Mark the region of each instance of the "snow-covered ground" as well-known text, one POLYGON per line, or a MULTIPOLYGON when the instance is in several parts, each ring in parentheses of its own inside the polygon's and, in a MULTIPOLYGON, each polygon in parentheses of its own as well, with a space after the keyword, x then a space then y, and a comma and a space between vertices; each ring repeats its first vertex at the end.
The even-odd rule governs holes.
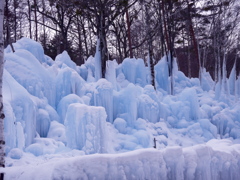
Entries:
POLYGON ((228 140, 212 140, 205 144, 184 148, 177 146, 168 147, 161 150, 156 150, 152 148, 137 150, 125 153, 117 154, 104 154, 84 155, 73 151, 63 154, 46 155, 39 157, 33 157, 33 155, 24 155, 20 160, 8 159, 8 167, 6 170, 6 179, 16 179, 20 180, 31 179, 53 179, 57 180, 64 179, 104 179, 118 180, 127 179, 159 179, 163 180, 170 179, 195 179, 216 180, 220 179, 224 180, 229 179, 238 179, 240 174, 239 168, 240 150, 240 145, 234 145, 228 140))
POLYGON ((66 51, 58 55, 54 61, 43 53, 43 48, 38 43, 26 38, 22 39, 13 44, 16 52, 12 53, 10 47, 5 49, 5 65, 3 83, 3 92, 5 116, 6 160, 6 168, 1 170, 5 172, 6 179, 205 179, 238 179, 240 175, 240 78, 236 79, 236 71, 232 71, 229 79, 224 78, 217 85, 203 68, 200 79, 194 78, 190 79, 178 70, 176 61, 174 64, 174 95, 170 95, 170 81, 166 57, 162 58, 155 67, 156 90, 149 84, 150 74, 142 59, 125 59, 122 64, 118 64, 114 61, 107 61, 106 79, 100 79, 99 60, 99 54, 89 58, 84 65, 78 66, 72 62, 66 51), (156 150, 152 147, 156 138, 156 150))

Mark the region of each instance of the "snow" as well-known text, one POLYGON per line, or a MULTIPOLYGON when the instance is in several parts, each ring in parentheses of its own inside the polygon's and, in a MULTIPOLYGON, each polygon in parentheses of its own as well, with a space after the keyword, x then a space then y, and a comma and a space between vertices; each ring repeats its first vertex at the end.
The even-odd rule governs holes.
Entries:
POLYGON ((228 80, 224 78, 216 84, 205 69, 201 69, 201 78, 187 78, 177 67, 176 59, 174 59, 173 83, 174 87, 174 95, 170 95, 170 81, 167 58, 163 57, 154 67, 155 71, 156 89, 149 83, 149 70, 142 59, 128 58, 119 65, 115 60, 107 62, 106 79, 101 79, 100 56, 98 50, 94 57, 90 56, 83 65, 77 66, 70 58, 66 51, 56 57, 55 62, 45 55, 40 44, 27 38, 23 38, 13 44, 16 51, 14 54, 8 46, 5 50, 5 66, 3 80, 3 94, 5 117, 4 131, 6 139, 6 168, 0 170, 5 172, 6 179, 127 179, 238 179, 240 171, 240 78, 233 69, 228 80), (152 149, 156 138, 156 149, 152 149))
POLYGON ((54 121, 52 121, 50 125, 50 126, 47 137, 56 140, 54 141, 59 141, 65 144, 65 146, 67 142, 66 137, 66 130, 64 125, 59 123, 60 122, 54 121))
POLYGON ((211 140, 206 144, 183 148, 176 146, 168 147, 161 150, 157 150, 148 148, 120 154, 104 154, 84 155, 79 152, 73 152, 73 158, 70 153, 60 154, 50 157, 47 154, 41 157, 33 157, 29 156, 24 158, 28 154, 19 152, 13 152, 15 157, 19 155, 23 157, 19 160, 9 157, 8 158, 12 167, 7 168, 5 169, 6 179, 38 179, 58 179, 159 179, 163 180, 172 179, 204 179, 208 180, 215 179, 236 179, 240 176, 239 165, 239 158, 240 146, 236 144, 232 144, 229 140, 211 140), (21 162, 21 164, 28 164, 24 166, 20 166, 17 162, 21 162), (26 163, 33 162, 30 164, 26 163))

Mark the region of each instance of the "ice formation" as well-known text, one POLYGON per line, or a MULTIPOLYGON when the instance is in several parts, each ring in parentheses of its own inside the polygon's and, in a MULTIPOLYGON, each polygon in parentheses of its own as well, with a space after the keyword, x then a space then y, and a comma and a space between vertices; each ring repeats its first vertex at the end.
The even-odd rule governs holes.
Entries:
POLYGON ((107 134, 106 129, 106 118, 107 116, 105 111, 104 108, 100 107, 87 106, 82 104, 77 103, 69 105, 64 123, 66 129, 67 147, 74 149, 78 149, 83 150, 88 154, 95 153, 102 153, 107 152, 106 149, 106 142, 107 144, 106 137, 107 139, 106 134, 107 134))
POLYGON ((236 77, 236 73, 233 69, 230 76, 216 84, 205 69, 201 69, 201 78, 188 78, 178 70, 176 60, 174 60, 173 85, 174 95, 170 95, 170 81, 167 58, 163 57, 155 66, 156 91, 149 83, 149 70, 142 59, 125 59, 122 64, 112 61, 107 61, 106 79, 101 79, 99 55, 98 50, 94 57, 89 57, 84 65, 78 66, 72 62, 66 51, 56 57, 55 61, 44 55, 41 45, 27 38, 23 38, 12 45, 17 50, 14 54, 8 46, 5 50, 5 66, 3 80, 3 92, 5 117, 5 127, 7 162, 6 175, 7 179, 32 179, 34 172, 38 175, 38 179, 80 179, 154 179, 207 179, 238 179, 240 170, 240 148, 238 144, 240 140, 240 76, 236 77), (35 165, 31 167, 32 171, 27 171, 26 162, 28 158, 43 161, 47 159, 49 168, 45 168, 43 163, 40 169, 47 174, 39 174, 35 165), (155 137, 157 150, 151 149, 155 137), (84 155, 96 153, 109 153, 104 155, 84 155), (56 159, 60 158, 57 162, 53 162, 49 159, 56 159), (72 156, 83 156, 71 160, 72 156), (23 165, 22 169, 17 165, 23 165))

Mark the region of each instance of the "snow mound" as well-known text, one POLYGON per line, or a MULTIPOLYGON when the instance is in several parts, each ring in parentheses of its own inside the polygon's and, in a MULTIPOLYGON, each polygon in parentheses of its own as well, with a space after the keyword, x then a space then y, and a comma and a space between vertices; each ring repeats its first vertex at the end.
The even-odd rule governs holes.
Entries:
POLYGON ((232 144, 230 141, 222 140, 213 140, 204 145, 197 145, 189 148, 173 147, 169 147, 163 150, 147 149, 138 150, 126 153, 118 154, 97 154, 85 156, 80 156, 65 158, 55 158, 51 159, 47 162, 38 162, 38 166, 30 165, 27 170, 23 167, 14 167, 5 169, 6 179, 15 180, 40 178, 45 179, 140 179, 159 179, 163 180, 172 179, 190 179, 188 180, 197 179, 211 180, 214 179, 238 179, 240 172, 239 170, 240 146, 232 144))

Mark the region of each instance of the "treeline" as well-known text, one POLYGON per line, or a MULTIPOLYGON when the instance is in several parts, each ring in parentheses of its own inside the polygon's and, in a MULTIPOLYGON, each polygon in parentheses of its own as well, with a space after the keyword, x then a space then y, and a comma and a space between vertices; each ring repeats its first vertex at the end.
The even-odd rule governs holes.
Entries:
POLYGON ((99 41, 99 49, 102 65, 102 78, 105 74, 106 62, 109 59, 116 59, 119 63, 126 57, 134 57, 148 59, 151 65, 153 74, 153 66, 163 55, 168 54, 169 62, 169 71, 171 76, 171 64, 173 56, 177 58, 180 69, 189 77, 198 77, 201 67, 205 67, 216 81, 221 78, 222 72, 223 62, 226 62, 229 74, 235 62, 238 73, 240 68, 239 62, 240 38, 239 28, 240 18, 239 20, 240 6, 238 0, 5 0, 4 40, 5 46, 14 42, 23 36, 28 37, 40 42, 44 49, 46 54, 53 58, 64 50, 67 50, 73 60, 80 66, 90 55, 94 55, 96 50, 97 37, 99 41))

